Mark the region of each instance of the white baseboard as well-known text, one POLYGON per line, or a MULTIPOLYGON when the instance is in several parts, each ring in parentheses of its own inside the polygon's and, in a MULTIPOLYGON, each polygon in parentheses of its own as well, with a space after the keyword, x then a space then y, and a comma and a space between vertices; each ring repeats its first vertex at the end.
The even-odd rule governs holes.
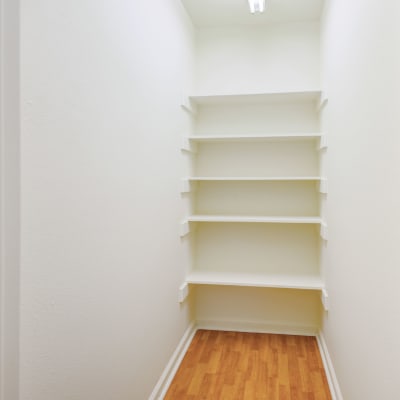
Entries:
POLYGON ((197 323, 197 329, 221 330, 241 332, 264 333, 283 334, 292 335, 315 336, 317 335, 318 331, 315 327, 272 323, 264 323, 244 321, 225 321, 203 320, 199 320, 197 323))
POLYGON ((343 400, 343 398, 339 385, 330 355, 323 335, 321 332, 316 336, 321 356, 331 393, 332 400, 343 400))
POLYGON ((165 395, 186 352, 197 330, 196 326, 193 322, 187 329, 168 363, 156 385, 151 394, 148 400, 162 400, 165 395))

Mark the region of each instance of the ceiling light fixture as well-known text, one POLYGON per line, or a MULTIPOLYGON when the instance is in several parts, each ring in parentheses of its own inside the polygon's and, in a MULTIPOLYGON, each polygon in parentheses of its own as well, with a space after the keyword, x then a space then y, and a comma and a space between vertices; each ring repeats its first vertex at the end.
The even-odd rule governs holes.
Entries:
POLYGON ((260 12, 260 13, 264 12, 265 8, 265 0, 248 0, 250 9, 250 12, 253 13, 260 12))

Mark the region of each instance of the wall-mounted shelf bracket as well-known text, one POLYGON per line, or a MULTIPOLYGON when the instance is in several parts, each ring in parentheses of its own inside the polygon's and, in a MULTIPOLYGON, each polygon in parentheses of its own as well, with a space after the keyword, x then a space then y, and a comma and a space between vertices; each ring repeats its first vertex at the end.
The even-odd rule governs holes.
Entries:
POLYGON ((183 237, 189 234, 190 232, 190 225, 188 221, 185 221, 181 223, 180 230, 180 236, 183 237))
POLYGON ((328 103, 328 99, 327 95, 325 91, 322 91, 320 95, 319 100, 317 104, 317 111, 320 112, 322 111, 327 104, 328 103))
POLYGON ((328 311, 329 309, 329 298, 327 290, 324 287, 321 292, 321 301, 323 305, 325 311, 328 311))
POLYGON ((328 135, 324 134, 322 136, 321 134, 319 148, 320 150, 327 149, 328 145, 327 136, 328 135))
POLYGON ((327 241, 328 239, 328 228, 327 224, 322 222, 320 226, 320 235, 323 240, 327 241))
POLYGON ((182 140, 181 150, 186 151, 192 153, 196 153, 197 151, 197 145, 191 141, 188 137, 184 137, 182 140))
POLYGON ((197 114, 197 107, 195 103, 188 97, 184 96, 181 103, 181 108, 194 116, 197 114))
POLYGON ((187 193, 191 192, 191 183, 188 179, 184 179, 182 180, 181 189, 181 193, 187 193))
POLYGON ((327 179, 321 179, 319 185, 319 192, 323 194, 327 194, 328 193, 328 189, 327 185, 328 187, 327 179))
POLYGON ((182 195, 184 193, 188 193, 196 191, 197 187, 197 182, 194 182, 189 179, 186 178, 182 180, 181 191, 182 195))
POLYGON ((183 303, 186 299, 189 293, 189 286, 187 282, 185 282, 179 287, 178 294, 178 299, 179 303, 183 303))

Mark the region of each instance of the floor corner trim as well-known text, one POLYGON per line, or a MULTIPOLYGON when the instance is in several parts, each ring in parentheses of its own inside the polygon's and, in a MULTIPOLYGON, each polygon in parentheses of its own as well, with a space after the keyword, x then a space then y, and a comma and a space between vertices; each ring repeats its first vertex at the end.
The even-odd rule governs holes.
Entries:
POLYGON ((148 400, 162 400, 164 397, 180 365, 182 360, 185 355, 188 348, 191 343, 194 336, 197 330, 195 323, 191 323, 185 332, 177 347, 171 357, 169 361, 161 375, 150 396, 148 400))
POLYGON ((327 344, 321 331, 316 336, 322 360, 326 374, 328 382, 329 387, 331 392, 332 400, 343 400, 343 397, 340 388, 330 355, 328 349, 327 344))

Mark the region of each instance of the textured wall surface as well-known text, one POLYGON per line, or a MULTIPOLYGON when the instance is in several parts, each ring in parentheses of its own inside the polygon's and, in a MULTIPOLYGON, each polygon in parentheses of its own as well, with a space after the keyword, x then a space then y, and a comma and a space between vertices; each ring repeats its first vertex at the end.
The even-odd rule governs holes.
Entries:
POLYGON ((323 116, 323 130, 327 133, 329 145, 325 167, 329 184, 327 215, 329 231, 328 251, 325 257, 330 305, 330 310, 325 319, 324 333, 345 400, 372 400, 380 398, 397 398, 400 389, 397 370, 400 351, 398 340, 400 333, 400 293, 398 289, 400 255, 398 248, 400 233, 400 192, 398 183, 400 179, 400 137, 398 129, 400 122, 398 110, 400 90, 399 72, 400 27, 398 23, 400 11, 398 2, 346 1, 338 0, 328 2, 324 31, 324 85, 329 101, 323 116))
POLYGON ((191 320, 188 308, 177 303, 177 290, 183 279, 183 259, 178 228, 182 214, 179 190, 181 167, 179 148, 181 136, 189 122, 179 106, 183 95, 190 90, 192 65, 192 26, 179 0, 160 0, 152 2, 73 0, 23 0, 22 5, 22 273, 21 400, 110 400, 147 399, 191 320))

